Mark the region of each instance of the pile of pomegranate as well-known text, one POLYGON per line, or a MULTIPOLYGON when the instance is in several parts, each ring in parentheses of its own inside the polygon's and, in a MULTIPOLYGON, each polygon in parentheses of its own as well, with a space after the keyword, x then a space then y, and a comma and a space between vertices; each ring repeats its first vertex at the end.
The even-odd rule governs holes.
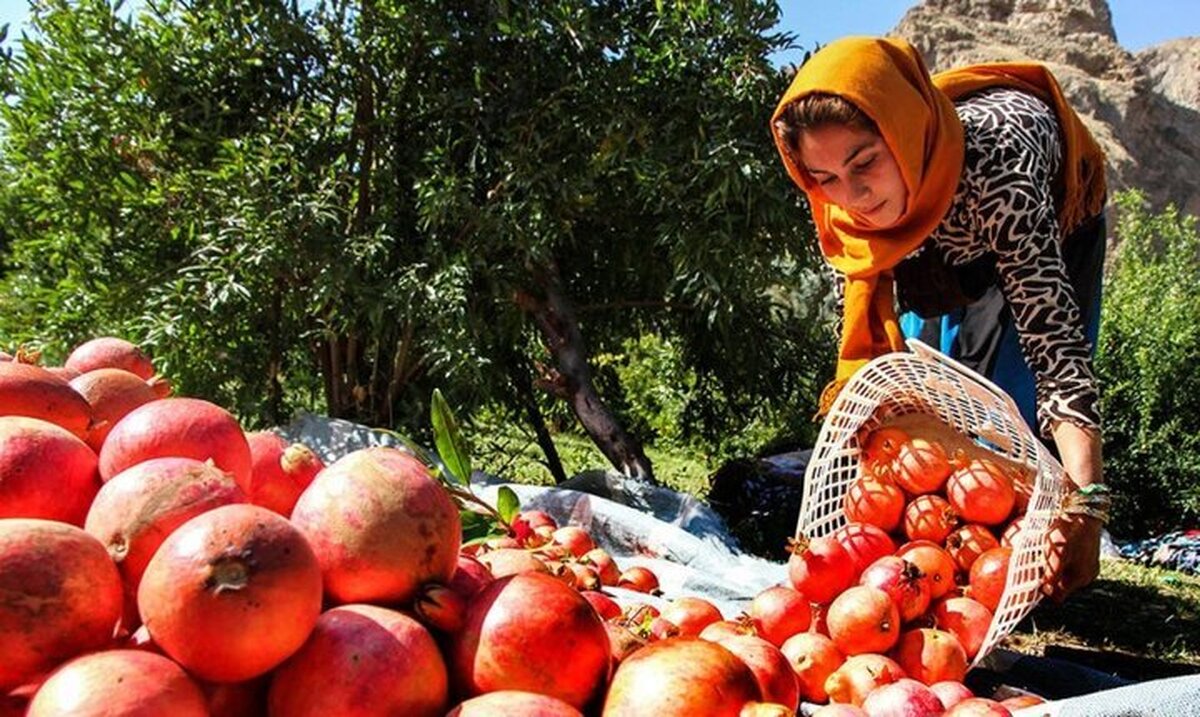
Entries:
POLYGON ((229 412, 202 399, 174 396, 143 350, 121 339, 104 337, 80 345, 61 367, 41 367, 24 354, 0 359, 0 716, 199 715, 628 716, 793 715, 802 701, 826 704, 817 715, 1005 715, 1014 705, 976 697, 961 683, 1000 598, 1024 494, 1010 467, 949 453, 938 441, 892 426, 865 437, 863 476, 845 496, 849 525, 828 537, 796 541, 789 564, 790 584, 771 587, 755 597, 743 614, 728 615, 700 596, 634 599, 659 592, 658 578, 643 566, 620 567, 587 531, 538 511, 519 512, 490 539, 463 542, 462 504, 426 464, 406 451, 381 446, 354 451, 326 466, 311 449, 268 432, 246 432, 229 412))

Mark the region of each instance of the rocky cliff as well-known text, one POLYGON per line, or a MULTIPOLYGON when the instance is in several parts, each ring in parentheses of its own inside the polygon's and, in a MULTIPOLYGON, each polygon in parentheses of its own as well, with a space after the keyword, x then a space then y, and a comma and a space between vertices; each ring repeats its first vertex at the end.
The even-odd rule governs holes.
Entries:
POLYGON ((1106 0, 926 0, 909 10, 892 32, 919 47, 933 72, 968 63, 1015 60, 1034 60, 1048 63, 1071 101, 1107 152, 1110 191, 1133 187, 1143 189, 1156 209, 1172 203, 1190 214, 1200 215, 1200 38, 1181 38, 1133 54, 1122 48, 1113 29, 1111 14, 1106 0))

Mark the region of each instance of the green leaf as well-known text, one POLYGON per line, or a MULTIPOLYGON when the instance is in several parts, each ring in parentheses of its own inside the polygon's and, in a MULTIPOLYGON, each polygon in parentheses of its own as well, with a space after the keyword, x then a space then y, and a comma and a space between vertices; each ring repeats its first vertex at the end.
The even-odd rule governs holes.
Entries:
POLYGON ((472 472, 469 454, 454 416, 440 391, 435 388, 431 403, 431 413, 436 449, 452 478, 463 484, 468 484, 472 472))
POLYGON ((497 511, 506 523, 511 523, 519 510, 520 506, 519 499, 514 491, 508 486, 503 486, 498 489, 497 506, 497 511))

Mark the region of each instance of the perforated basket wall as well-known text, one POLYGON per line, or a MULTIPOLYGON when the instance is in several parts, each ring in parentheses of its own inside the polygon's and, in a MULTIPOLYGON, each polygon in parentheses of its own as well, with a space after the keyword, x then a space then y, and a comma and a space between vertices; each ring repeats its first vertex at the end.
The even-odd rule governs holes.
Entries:
POLYGON ((1043 550, 1051 524, 1065 496, 1066 483, 1063 468, 1027 426, 1011 398, 984 377, 918 341, 907 342, 913 353, 893 353, 877 358, 858 371, 841 392, 823 423, 806 474, 797 531, 812 537, 826 536, 847 523, 843 510, 843 497, 852 482, 860 476, 859 429, 869 430, 897 416, 921 412, 935 416, 990 451, 1028 468, 1035 474, 1025 525, 1014 544, 1006 586, 986 638, 972 665, 983 659, 1039 602, 1043 563, 1043 550))

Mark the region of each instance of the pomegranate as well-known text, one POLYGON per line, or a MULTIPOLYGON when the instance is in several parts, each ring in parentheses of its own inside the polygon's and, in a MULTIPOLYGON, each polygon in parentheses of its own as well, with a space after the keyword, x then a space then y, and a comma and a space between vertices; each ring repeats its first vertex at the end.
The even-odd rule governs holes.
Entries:
POLYGON ((840 651, 847 655, 856 655, 869 652, 880 653, 887 651, 894 645, 899 634, 900 620, 898 609, 888 594, 878 588, 867 586, 856 586, 848 589, 835 599, 831 605, 827 617, 831 638, 840 651))
POLYGON ((793 636, 783 643, 780 650, 788 660, 797 678, 800 697, 807 701, 820 703, 829 700, 824 687, 829 676, 845 662, 845 657, 829 637, 816 633, 802 633, 793 636))
POLYGON ((445 714, 448 696, 448 674, 435 640, 421 624, 401 612, 377 606, 357 604, 336 607, 321 615, 302 647, 275 671, 269 694, 269 713, 274 717, 301 717, 336 714, 351 717, 387 714, 438 717, 445 714))
POLYGON ((150 357, 138 347, 132 343, 116 337, 100 337, 88 341, 76 347, 64 362, 64 367, 84 374, 95 369, 106 368, 122 369, 139 377, 144 380, 150 380, 154 375, 154 368, 150 357))
POLYGON ((894 476, 896 483, 912 496, 937 492, 946 482, 952 471, 952 465, 941 443, 914 438, 901 446, 897 455, 894 476))
POLYGON ((847 703, 860 706, 871 691, 886 684, 890 684, 906 676, 900 666, 890 658, 877 654, 862 654, 848 657, 842 665, 830 675, 825 684, 825 689, 832 702, 847 703))
POLYGON ((252 680, 234 683, 214 683, 198 681, 199 686, 206 699, 209 712, 213 717, 259 717, 267 713, 267 694, 270 681, 269 674, 252 680))
POLYGON ((515 538, 521 546, 531 548, 540 546, 550 541, 551 537, 558 526, 555 520, 546 512, 538 510, 521 511, 513 520, 511 526, 515 538))
POLYGON ((960 571, 968 572, 977 558, 985 552, 1000 546, 995 537, 985 526, 977 524, 967 524, 951 533, 946 540, 946 549, 960 571))
POLYGON ((600 618, 605 621, 613 619, 619 618, 621 614, 621 609, 618 603, 606 594, 593 590, 584 590, 579 592, 592 606, 600 618))
POLYGON ((811 717, 871 717, 862 708, 850 704, 833 703, 823 706, 812 713, 811 717))
POLYGON ((897 556, 914 564, 926 577, 929 583, 931 601, 943 596, 955 587, 955 562, 942 547, 929 541, 914 541, 903 546, 896 552, 897 556))
POLYGON ((86 440, 93 422, 92 410, 87 401, 74 390, 66 379, 59 377, 38 366, 16 362, 0 362, 0 416, 22 416, 41 420, 57 425, 81 440, 86 440))
POLYGON ((743 661, 753 673, 761 691, 763 701, 786 705, 794 709, 799 703, 799 688, 797 678, 787 657, 775 646, 760 637, 749 635, 742 635, 725 639, 718 643, 727 649, 743 661))
POLYGON ((744 613, 738 621, 722 620, 711 623, 701 630, 698 636, 701 639, 716 642, 720 642, 726 639, 742 636, 760 636, 753 623, 744 613))
POLYGON ((298 442, 290 444, 277 434, 269 431, 259 431, 245 434, 251 455, 251 479, 245 488, 249 502, 269 509, 286 517, 290 516, 293 508, 300 495, 313 479, 325 466, 319 457, 307 446, 298 442))
POLYGON ((442 632, 453 633, 462 628, 466 607, 466 600, 450 588, 433 583, 423 585, 414 601, 413 610, 422 623, 442 632))
POLYGON ((850 557, 853 568, 852 581, 856 581, 866 567, 880 558, 895 552, 896 546, 886 532, 873 525, 852 522, 835 531, 832 536, 841 543, 850 557))
POLYGON ((163 541, 178 527, 193 517, 219 506, 243 502, 246 498, 231 476, 208 464, 189 458, 157 458, 136 465, 122 472, 103 485, 93 502, 84 525, 85 530, 102 542, 121 571, 126 587, 135 595, 146 566, 163 541))
POLYGON ((479 561, 486 566, 495 578, 500 578, 522 573, 550 573, 547 564, 541 560, 530 550, 517 548, 502 548, 486 552, 479 556, 479 561))
POLYGON ((654 573, 645 567, 635 566, 627 569, 620 574, 616 586, 622 588, 638 592, 653 594, 658 592, 659 586, 658 580, 654 573))
POLYGON ((554 696, 580 709, 602 688, 610 666, 611 652, 606 629, 590 603, 577 592, 547 575, 536 573, 523 573, 496 580, 478 593, 468 606, 464 628, 452 637, 448 662, 463 695, 472 696, 501 689, 516 689, 554 696))
POLYGON ((352 451, 319 473, 298 500, 290 518, 308 540, 321 566, 326 595, 336 602, 406 602, 414 597, 420 585, 427 582, 447 583, 457 568, 462 529, 456 505, 420 461, 399 450, 383 446, 352 451))
POLYGON ((612 587, 617 585, 620 577, 620 570, 609 553, 601 548, 595 548, 587 553, 579 560, 584 564, 593 567, 597 573, 603 586, 612 587))
POLYGON ((638 650, 623 661, 616 671, 606 697, 602 713, 603 717, 641 717, 646 714, 661 717, 688 717, 701 714, 712 717, 737 717, 747 702, 760 701, 760 689, 751 670, 729 650, 715 643, 692 638, 674 638, 657 642, 638 650))
POLYGON ((899 455, 901 447, 909 441, 909 435, 901 429, 893 427, 884 427, 876 429, 869 434, 863 444, 863 461, 869 465, 887 464, 896 459, 899 455))
POLYGON ((102 647, 111 639, 122 610, 122 593, 120 576, 102 544, 82 529, 60 522, 32 519, 0 519, 0 656, 0 695, 26 683, 70 657, 102 647))
POLYGON ((493 580, 493 576, 485 565, 477 559, 471 556, 460 554, 456 562, 456 568, 447 585, 465 599, 469 599, 493 580))
POLYGON ((660 616, 657 616, 650 620, 648 627, 649 639, 653 641, 666 639, 681 636, 681 630, 676 624, 660 616))
POLYGON ((908 631, 901 635, 893 653, 894 658, 908 676, 927 685, 947 680, 962 681, 968 666, 966 653, 955 635, 949 632, 935 629, 920 628, 908 631))
POLYGON ((163 457, 186 457, 204 461, 211 459, 217 467, 232 474, 243 491, 249 485, 251 476, 251 457, 245 437, 235 418, 222 408, 206 401, 192 398, 165 398, 149 402, 131 411, 111 429, 99 453, 100 477, 106 481, 127 468, 146 460, 163 457))
POLYGON ((890 531, 898 527, 905 508, 905 495, 891 480, 869 477, 864 477, 856 480, 851 484, 843 500, 843 510, 848 520, 873 525, 885 531, 890 531))
POLYGON ((170 715, 174 717, 206 717, 210 714, 206 700, 198 685, 175 663, 163 656, 139 650, 111 650, 84 655, 68 662, 50 676, 38 690, 29 706, 28 717, 96 717, 170 715))
POLYGON ((511 690, 503 690, 484 694, 461 703, 448 713, 445 717, 494 717, 498 715, 521 715, 527 717, 582 717, 582 713, 571 705, 559 699, 534 693, 511 690))
POLYGON ((19 416, 0 416, 0 518, 31 518, 51 520, 82 526, 90 504, 99 489, 95 454, 83 441, 58 425, 37 419, 19 416))
POLYGON ((1000 704, 1011 711, 1046 703, 1043 698, 1034 694, 1022 694, 1001 700, 1000 704))
POLYGON ((757 633, 773 645, 780 646, 791 636, 806 631, 811 623, 812 613, 809 601, 803 594, 786 587, 776 586, 767 589, 758 594, 751 603, 747 613, 757 633))
POLYGON ((316 622, 321 608, 321 579, 318 561, 299 531, 281 516, 259 506, 237 504, 218 507, 188 520, 166 538, 147 566, 138 590, 138 609, 153 640, 171 657, 201 679, 218 682, 245 681, 271 670, 302 646, 316 622))
POLYGON ((696 637, 707 625, 724 619, 717 607, 705 599, 696 597, 682 597, 674 599, 662 610, 662 617, 679 628, 679 635, 685 637, 696 637))
POLYGON ((1015 494, 1011 477, 996 463, 983 459, 977 459, 954 471, 946 483, 946 493, 950 503, 956 511, 965 521, 987 525, 997 525, 1005 521, 1012 511, 1015 501, 1015 494))
POLYGON ((92 427, 86 438, 87 444, 98 453, 113 425, 135 408, 167 395, 170 385, 159 379, 153 385, 136 375, 122 369, 110 368, 100 368, 88 372, 70 381, 70 386, 86 400, 90 407, 93 417, 92 427))
POLYGON ((566 564, 566 566, 574 575, 577 588, 581 590, 592 591, 598 591, 603 587, 598 573, 592 566, 575 562, 566 564))
POLYGON ((640 636, 634 631, 623 625, 613 622, 605 622, 605 629, 608 634, 612 661, 613 670, 627 657, 638 649, 647 644, 647 640, 640 636))
POLYGON ((974 659, 985 639, 993 618, 993 613, 976 600, 965 597, 950 597, 935 604, 932 611, 934 623, 939 629, 950 632, 957 637, 965 652, 968 659, 974 659))
POLYGON ((932 495, 921 495, 912 500, 905 509, 903 521, 903 531, 910 541, 927 540, 941 544, 958 523, 958 518, 949 502, 940 496, 932 495))
POLYGON ((1005 529, 1002 534, 1000 541, 1000 546, 1011 548, 1016 547, 1016 542, 1021 534, 1026 524, 1026 518, 1023 516, 1011 522, 1005 529))
POLYGON ((1012 712, 1006 707, 1000 703, 990 699, 974 697, 963 701, 944 713, 943 717, 1012 717, 1012 712))
POLYGON ((944 708, 948 709, 965 700, 974 697, 973 693, 962 682, 958 681, 947 680, 936 682, 930 685, 930 690, 934 692, 938 697, 944 708))
POLYGON ((853 563, 844 546, 833 537, 811 538, 800 536, 789 543, 790 556, 788 562, 789 579, 793 587, 814 603, 826 605, 852 583, 855 577, 853 563))
POLYGON ((931 598, 931 593, 928 579, 913 563, 897 556, 884 556, 876 561, 863 572, 858 583, 882 589, 892 599, 899 611, 901 620, 907 622, 914 620, 928 609, 931 598))
POLYGON ((555 530, 552 535, 552 543, 563 546, 574 556, 578 558, 585 555, 596 547, 590 535, 581 527, 568 525, 555 530))
POLYGON ((999 605, 1006 583, 1012 552, 1011 548, 999 547, 986 551, 973 563, 969 572, 970 595, 994 613, 999 605))
POLYGON ((925 685, 913 679, 904 678, 892 683, 881 686, 868 694, 863 703, 863 709, 872 717, 934 717, 942 713, 943 707, 937 696, 925 685))

